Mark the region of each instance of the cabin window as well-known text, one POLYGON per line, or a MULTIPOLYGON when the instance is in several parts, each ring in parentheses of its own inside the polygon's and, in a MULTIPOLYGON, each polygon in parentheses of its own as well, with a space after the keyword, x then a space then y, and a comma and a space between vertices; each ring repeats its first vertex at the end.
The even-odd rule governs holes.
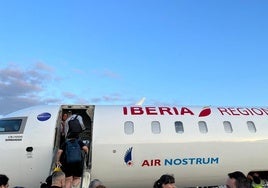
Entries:
POLYGON ((152 121, 151 124, 151 130, 153 134, 159 134, 161 132, 160 123, 157 121, 152 121))
POLYGON ((177 133, 181 134, 184 133, 184 129, 183 124, 181 121, 176 121, 175 124, 175 129, 176 133, 177 133))
POLYGON ((207 133, 208 131, 207 125, 206 122, 202 121, 199 121, 198 124, 200 133, 207 133))
POLYGON ((134 123, 131 121, 126 121, 124 124, 124 130, 125 134, 128 134, 129 135, 134 133, 134 123))
POLYGON ((18 118, 14 119, 0 119, 0 134, 15 134, 22 133, 24 129, 26 121, 26 118, 18 118))
POLYGON ((233 131, 231 123, 228 121, 224 121, 223 123, 224 129, 226 133, 232 133, 233 131))
POLYGON ((251 133, 255 133, 256 132, 256 128, 254 122, 250 121, 247 121, 247 125, 248 129, 251 133))

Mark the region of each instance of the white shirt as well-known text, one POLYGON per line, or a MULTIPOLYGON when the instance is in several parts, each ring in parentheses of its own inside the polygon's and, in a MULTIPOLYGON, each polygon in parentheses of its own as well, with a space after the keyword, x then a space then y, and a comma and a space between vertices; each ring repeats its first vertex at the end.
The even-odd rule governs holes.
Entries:
POLYGON ((83 130, 87 129, 86 128, 83 122, 83 120, 81 116, 76 114, 72 114, 65 122, 65 135, 66 137, 69 129, 69 125, 68 124, 69 120, 73 120, 77 115, 77 118, 79 122, 82 129, 83 130))

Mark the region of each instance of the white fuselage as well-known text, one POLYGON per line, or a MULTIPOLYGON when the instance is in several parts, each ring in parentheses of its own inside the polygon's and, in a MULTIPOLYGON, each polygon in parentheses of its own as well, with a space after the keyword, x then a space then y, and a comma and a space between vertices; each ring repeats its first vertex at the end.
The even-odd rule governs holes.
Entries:
MULTIPOLYGON (((139 187, 150 188, 161 175, 166 173, 174 175, 177 187, 211 186, 224 184, 229 172, 240 170, 246 174, 251 171, 268 172, 268 164, 266 148, 268 144, 268 107, 262 107, 198 107, 176 106, 167 107, 143 106, 94 106, 91 111, 92 123, 90 141, 89 169, 90 179, 101 179, 108 188, 139 187)), ((53 159, 57 146, 55 136, 61 113, 65 109, 75 107, 74 106, 40 106, 19 111, 6 116, 0 120, 19 118, 24 118, 25 123, 24 130, 18 133, 0 132, 0 173, 4 173, 10 177, 10 185, 15 186, 22 186, 32 188, 40 186, 40 182, 44 181, 49 174, 53 165, 53 159), (33 151, 26 151, 30 146, 33 151), (52 115, 47 119, 48 114, 52 115), (41 113, 44 117, 40 118, 41 113)), ((85 110, 89 106, 82 106, 85 110)), ((75 108, 79 108, 78 104, 75 108)))

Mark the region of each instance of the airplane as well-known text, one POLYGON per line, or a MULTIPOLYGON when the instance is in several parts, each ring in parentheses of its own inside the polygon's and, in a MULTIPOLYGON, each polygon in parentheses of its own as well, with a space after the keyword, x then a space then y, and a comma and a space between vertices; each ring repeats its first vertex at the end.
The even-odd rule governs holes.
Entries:
POLYGON ((80 187, 87 188, 91 180, 100 179, 108 188, 145 188, 153 187, 153 183, 163 174, 170 174, 174 175, 177 187, 202 187, 224 185, 228 173, 239 170, 246 174, 250 172, 258 172, 263 179, 268 179, 268 107, 240 107, 208 106, 146 106, 132 105, 128 106, 120 105, 46 105, 27 108, 6 115, 0 119, 0 174, 6 174, 10 179, 10 187, 39 188, 41 183, 51 174, 55 166, 55 156, 59 147, 60 139, 59 131, 62 114, 70 111, 82 115, 86 130, 81 134, 81 138, 89 147, 89 154, 85 157, 83 175, 80 187))

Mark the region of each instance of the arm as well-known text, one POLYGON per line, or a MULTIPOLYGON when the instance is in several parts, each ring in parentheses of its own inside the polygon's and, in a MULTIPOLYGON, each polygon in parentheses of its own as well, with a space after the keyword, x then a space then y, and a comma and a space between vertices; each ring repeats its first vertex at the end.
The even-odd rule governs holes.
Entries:
POLYGON ((64 128, 65 132, 65 137, 67 137, 67 135, 69 128, 69 124, 68 123, 70 119, 70 116, 65 122, 65 130, 64 128))
POLYGON ((61 149, 59 149, 56 156, 56 164, 61 166, 62 164, 60 162, 60 158, 63 152, 63 150, 61 149))
POLYGON ((79 116, 81 115, 77 116, 78 121, 79 120, 82 130, 85 130, 86 128, 83 122, 83 120, 81 116, 79 116))

